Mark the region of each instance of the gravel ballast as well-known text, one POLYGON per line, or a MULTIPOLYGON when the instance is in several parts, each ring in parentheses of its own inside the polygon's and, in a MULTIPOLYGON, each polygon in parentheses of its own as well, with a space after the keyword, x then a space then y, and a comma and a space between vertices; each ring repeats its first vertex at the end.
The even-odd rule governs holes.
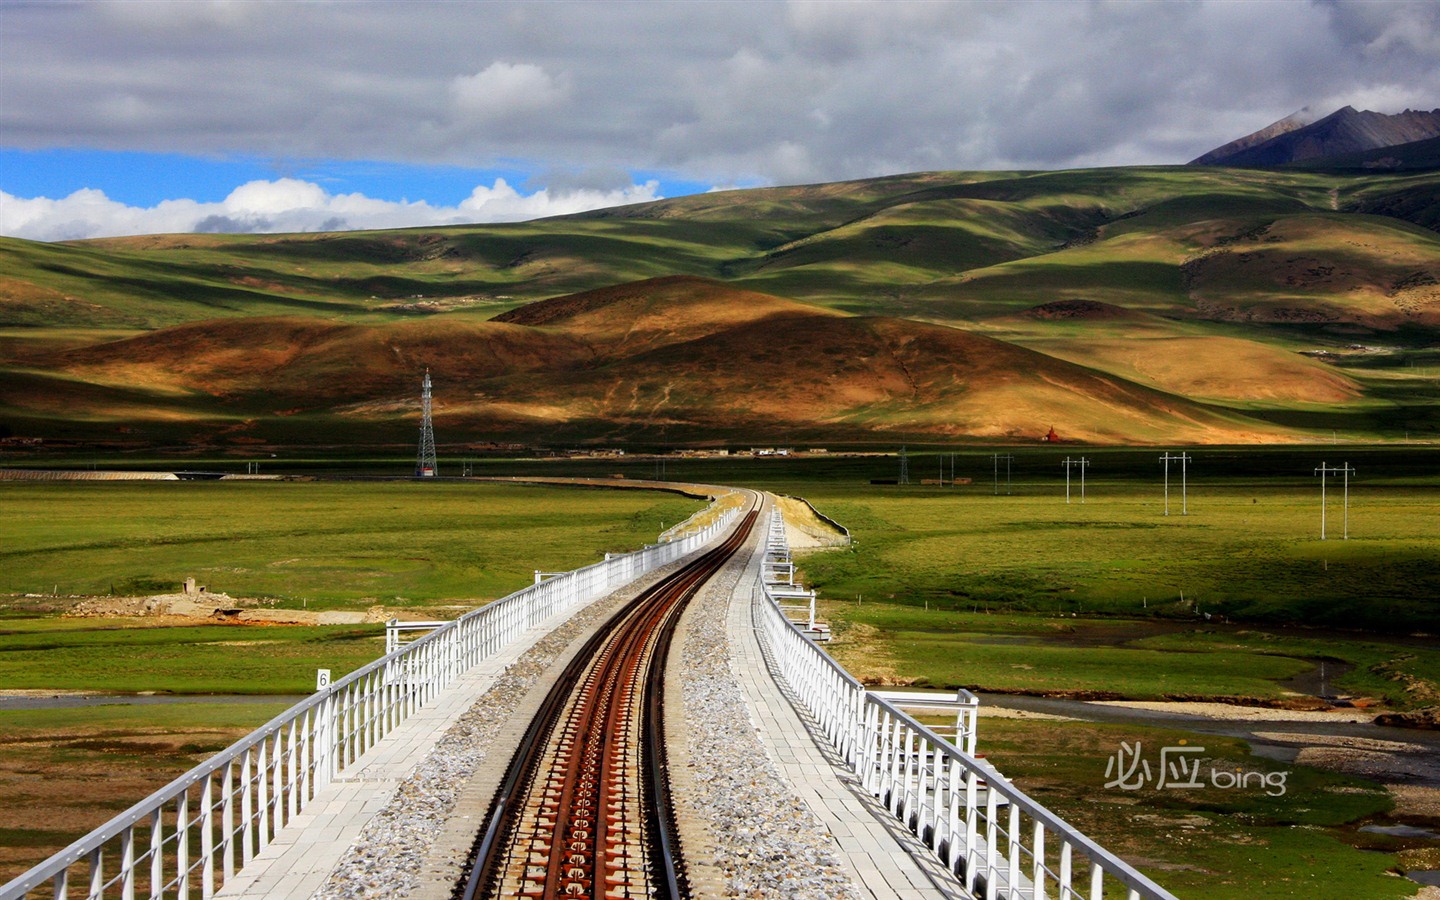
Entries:
POLYGON ((509 746, 493 747, 495 740, 531 692, 546 690, 545 677, 555 662, 575 642, 590 632, 642 589, 679 568, 671 563, 634 583, 583 608, 521 655, 444 735, 428 755, 399 786, 391 800, 368 823, 314 896, 322 900, 384 896, 394 898, 410 896, 419 884, 422 872, 463 791, 493 750, 507 761, 515 748, 509 746))
MULTIPOLYGON (((721 874, 716 885, 696 896, 812 898, 860 898, 833 840, 770 763, 733 672, 725 623, 730 597, 750 558, 745 549, 696 597, 671 654, 672 679, 679 678, 683 712, 682 747, 670 746, 688 761, 676 790, 687 792, 681 802, 706 837, 705 863, 721 874)), ((674 571, 673 564, 583 609, 521 656, 442 737, 427 757, 402 781, 391 800, 368 823, 315 896, 327 900, 378 897, 429 896, 434 885, 422 885, 421 873, 434 866, 437 841, 448 828, 458 800, 491 754, 508 758, 514 747, 496 745, 496 739, 521 707, 532 705, 531 693, 547 690, 549 671, 560 657, 641 588, 674 571)))
MULTIPOLYGON (((712 894, 697 883, 696 895, 750 898, 860 898, 832 837, 771 763, 736 678, 727 624, 730 599, 749 563, 750 553, 763 533, 758 525, 750 543, 699 593, 686 613, 678 660, 673 653, 671 683, 679 680, 684 718, 683 748, 672 743, 672 779, 687 792, 681 803, 705 834, 681 832, 689 855, 692 842, 704 844, 691 869, 717 868, 720 876, 712 894)), ((696 871, 696 879, 704 879, 707 873, 696 871)))

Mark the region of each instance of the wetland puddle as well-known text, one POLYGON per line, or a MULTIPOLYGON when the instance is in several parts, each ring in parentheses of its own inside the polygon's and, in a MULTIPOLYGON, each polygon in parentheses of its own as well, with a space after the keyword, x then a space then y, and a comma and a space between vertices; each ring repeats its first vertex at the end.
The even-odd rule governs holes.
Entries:
POLYGON ((1415 838, 1429 840, 1440 840, 1440 833, 1428 828, 1400 824, 1387 826, 1377 825, 1366 825, 1359 828, 1361 832, 1380 834, 1402 838, 1415 838))

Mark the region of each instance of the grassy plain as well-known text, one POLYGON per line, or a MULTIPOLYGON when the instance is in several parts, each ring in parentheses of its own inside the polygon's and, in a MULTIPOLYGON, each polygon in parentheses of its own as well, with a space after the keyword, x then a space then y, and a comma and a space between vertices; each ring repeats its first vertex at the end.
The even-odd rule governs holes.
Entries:
MULTIPOLYGON (((957 458, 958 471, 977 483, 952 487, 869 484, 896 474, 894 456, 666 462, 670 479, 751 485, 805 497, 853 531, 854 547, 804 558, 806 582, 819 587, 837 631, 836 654, 858 674, 1026 692, 1086 691, 1135 697, 1186 695, 1279 698, 1286 682, 1324 658, 1354 665, 1332 688, 1416 707, 1440 680, 1440 653, 1416 632, 1435 633, 1440 501, 1433 451, 1326 448, 1192 451, 1187 516, 1162 515, 1158 452, 1016 448, 1011 493, 993 494, 990 456, 970 450, 957 458), (1318 541, 1319 483, 1309 474, 1321 459, 1354 462, 1349 541, 1318 541), (1090 457, 1086 503, 1064 504, 1063 456, 1090 457)), ((1104 793, 1105 761, 1123 739, 1154 748, 1184 739, 1204 745, 1218 767, 1273 771, 1238 740, 1144 727, 986 719, 983 740, 992 759, 1042 801, 1183 895, 1218 900, 1254 896, 1404 898, 1414 885, 1382 873, 1409 852, 1354 829, 1388 809, 1388 796, 1374 784, 1288 764, 1290 791, 1278 801, 1250 791, 1104 793)), ((597 518, 560 541, 576 551, 556 567, 579 564, 633 536, 632 547, 658 531, 661 506, 670 525, 697 504, 647 495, 467 485, 293 484, 253 497, 322 497, 316 510, 299 500, 258 502, 235 531, 214 516, 194 518, 154 549, 137 539, 132 551, 170 553, 192 534, 190 554, 239 541, 242 559, 295 558, 308 545, 324 560, 345 543, 324 521, 350 515, 366 541, 380 541, 389 521, 398 536, 373 548, 372 567, 385 552, 398 562, 390 590, 367 590, 346 580, 357 566, 329 563, 332 575, 295 566, 297 587, 280 602, 362 607, 371 602, 443 604, 456 580, 458 531, 420 543, 424 522, 459 519, 492 539, 493 565, 523 583, 546 547, 520 536, 490 535, 467 517, 466 501, 493 496, 519 519, 494 509, 496 523, 527 520, 544 535, 568 497, 593 509, 619 504, 619 522, 597 518), (379 518, 337 500, 353 487, 398 508, 379 518), (406 567, 421 548, 434 571, 422 579, 406 567), (279 533, 246 549, 267 528, 279 533)), ((225 628, 218 641, 192 641, 185 652, 198 663, 175 683, 197 688, 204 672, 262 653, 303 686, 313 669, 373 643, 352 627, 266 639, 265 645, 235 646, 225 628)), ((109 622, 17 622, 12 611, 3 640, 43 671, 42 654, 60 653, 49 677, 56 682, 101 647, 159 662, 172 650, 167 641, 89 629, 109 622)), ((128 722, 70 721, 75 711, 55 711, 53 730, 69 742, 44 743, 45 713, 26 713, 16 727, 32 728, 20 767, 85 750, 87 765, 116 750, 106 741, 148 741, 144 714, 119 708, 128 722)), ((655 474, 654 461, 493 461, 478 466, 484 474, 655 474)), ((105 484, 70 496, 91 498, 90 525, 45 526, 104 532, 89 560, 120 559, 106 509, 105 484)), ((170 496, 219 497, 238 485, 155 485, 136 508, 162 520, 170 496)), ((32 498, 16 508, 35 520, 61 515, 63 508, 33 486, 9 496, 32 498)), ((216 589, 271 583, 216 569, 197 572, 216 589)), ((931 477, 942 459, 933 452, 910 453, 911 478, 931 477)), ((175 711, 177 738, 206 732, 175 711)), ((36 552, 59 552, 62 535, 33 542, 36 552)), ((30 840, 0 826, 0 844, 30 840)), ((34 846, 6 852, 45 855, 34 846)), ((1332 494, 1332 529, 1340 506, 1332 494)))
POLYGON ((666 493, 567 489, 518 485, 392 482, 210 483, 0 483, 0 686, 7 690, 258 695, 232 704, 204 700, 80 708, 0 710, 0 881, 8 880, 289 706, 263 697, 311 691, 317 668, 329 668, 337 678, 384 653, 381 625, 144 627, 144 619, 62 618, 53 613, 77 594, 174 592, 186 574, 233 597, 266 598, 281 606, 321 609, 409 608, 446 616, 529 584, 533 569, 564 570, 594 562, 606 551, 634 550, 704 505, 666 493))
POLYGON ((953 487, 812 485, 806 497, 851 529, 856 541, 851 551, 816 554, 802 561, 806 577, 829 601, 826 612, 837 622, 836 653, 861 676, 911 678, 938 686, 978 686, 1001 691, 1103 693, 1142 699, 1181 695, 1279 698, 1285 682, 1326 658, 1355 666, 1331 686, 1408 707, 1440 703, 1440 657, 1431 638, 1440 628, 1440 485, 1423 476, 1387 476, 1375 470, 1351 483, 1348 540, 1341 540, 1341 498, 1330 496, 1328 540, 1319 541, 1320 501, 1316 479, 1239 478, 1210 467, 1198 452, 1189 472, 1187 516, 1172 483, 1171 516, 1164 516, 1160 480, 1095 476, 1104 464, 1123 470, 1123 459, 1094 454, 1083 505, 1075 483, 1067 506, 1062 479, 1026 480, 995 496, 992 484, 953 487))
POLYGON ((391 482, 206 482, 52 483, 0 482, 0 594, 125 595, 174 592, 186 576, 233 597, 274 598, 281 607, 354 608, 492 599, 530 583, 533 569, 560 570, 594 562, 607 551, 633 550, 702 506, 698 501, 652 492, 589 491, 517 485, 391 482))
POLYGON ((1378 841, 1356 828, 1392 809, 1388 791, 1375 783, 1293 763, 1282 764, 1252 755, 1245 741, 1149 726, 984 718, 980 735, 987 758, 1035 799, 1141 869, 1177 896, 1199 900, 1251 900, 1255 898, 1304 897, 1314 900, 1396 900, 1413 896, 1418 886, 1389 872, 1398 864, 1418 868, 1404 851, 1417 842, 1378 841), (1142 759, 1157 765, 1162 747, 1199 747, 1203 789, 1158 789, 1153 781, 1137 791, 1107 787, 1107 765, 1123 742, 1140 747, 1142 759), (1264 774, 1284 772, 1283 794, 1276 787, 1239 789, 1213 786, 1212 770, 1257 779, 1264 774))
MULTIPOLYGON (((786 479, 777 465, 766 479, 770 488, 803 495, 852 531, 853 548, 806 555, 801 562, 806 583, 819 589, 837 637, 829 648, 853 673, 872 680, 1029 693, 1140 698, 1197 697, 1287 702, 1318 689, 1290 683, 1329 661, 1329 690, 1375 698, 1399 709, 1440 703, 1440 606, 1436 602, 1440 556, 1440 489, 1432 457, 1329 448, 1191 453, 1187 516, 1181 516, 1177 482, 1166 518, 1156 452, 1071 450, 1092 460, 1085 503, 1064 504, 1063 452, 1017 449, 1008 495, 1001 462, 998 496, 990 477, 991 460, 970 453, 957 459, 960 472, 979 482, 962 486, 870 485, 855 477, 864 461, 810 463, 828 470, 823 477, 786 479), (1319 541, 1319 481, 1309 474, 1322 456, 1333 463, 1348 456, 1364 474, 1351 482, 1350 540, 1319 541)), ((1395 814, 1391 795, 1379 782, 1255 756, 1244 740, 1164 727, 988 718, 981 725, 982 752, 1032 796, 1182 897, 1218 900, 1283 897, 1384 900, 1413 897, 1419 886, 1394 872, 1437 868, 1440 852, 1433 842, 1359 832, 1360 826, 1402 821, 1433 828, 1435 819, 1395 814), (1255 789, 1107 790, 1107 764, 1123 741, 1141 744, 1152 767, 1164 746, 1203 747, 1206 771, 1287 774, 1283 796, 1255 789)), ((911 479, 938 473, 940 457, 911 453, 911 479)), ((878 475, 894 477, 895 458, 869 462, 878 475)), ((1340 528, 1340 499, 1332 494, 1329 527, 1340 528)))

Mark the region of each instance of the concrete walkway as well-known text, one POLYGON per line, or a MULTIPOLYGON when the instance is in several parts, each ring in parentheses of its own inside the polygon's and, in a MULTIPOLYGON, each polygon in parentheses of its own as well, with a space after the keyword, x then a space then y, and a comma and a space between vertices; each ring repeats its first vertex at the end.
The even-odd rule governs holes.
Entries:
POLYGON ((437 701, 416 712, 321 791, 304 810, 285 826, 274 840, 217 893, 217 897, 260 897, 287 900, 310 897, 320 888, 371 819, 391 801, 398 787, 427 756, 452 726, 494 683, 496 678, 547 634, 584 607, 580 606, 558 613, 525 633, 504 650, 474 667, 440 695, 437 701))
POLYGON ((752 603, 759 590, 761 552, 754 552, 749 566, 732 594, 728 619, 732 661, 761 740, 777 769, 836 841, 860 891, 879 900, 929 900, 933 898, 972 898, 972 894, 876 801, 859 787, 858 780, 828 747, 809 716, 772 677, 753 622, 752 603))

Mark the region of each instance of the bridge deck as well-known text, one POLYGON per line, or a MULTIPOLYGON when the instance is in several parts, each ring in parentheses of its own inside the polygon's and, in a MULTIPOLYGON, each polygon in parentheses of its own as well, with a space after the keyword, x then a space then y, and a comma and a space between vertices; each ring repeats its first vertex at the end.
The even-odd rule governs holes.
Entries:
MULTIPOLYGON (((858 787, 855 777, 812 737, 805 720, 770 677, 751 619, 751 599, 761 572, 758 552, 730 597, 728 626, 735 671, 742 673, 741 686, 760 737, 778 770, 834 839, 862 895, 883 900, 919 900, 933 897, 966 900, 972 896, 875 800, 858 787)), ((474 668, 446 691, 436 703, 416 713, 394 733, 331 784, 275 840, 219 892, 216 897, 272 898, 290 900, 314 896, 368 823, 391 802, 399 786, 457 720, 493 685, 495 678, 553 628, 575 613, 574 609, 539 625, 502 653, 474 668)), ((421 897, 436 893, 422 876, 421 897)))
POLYGON ((853 874, 855 883, 867 896, 889 900, 920 900, 924 898, 971 898, 960 882, 929 856, 921 843, 860 788, 854 775, 817 744, 800 713, 782 693, 768 671, 752 620, 751 605, 761 568, 754 563, 733 592, 728 616, 731 650, 752 717, 777 768, 836 841, 853 874))
POLYGON ((494 684, 495 679, 540 639, 576 612, 577 608, 558 613, 525 634, 502 651, 473 668, 442 693, 436 702, 421 709, 329 785, 260 853, 216 894, 217 898, 240 897, 296 900, 314 895, 367 824, 391 801, 399 785, 427 756, 456 721, 494 684))

